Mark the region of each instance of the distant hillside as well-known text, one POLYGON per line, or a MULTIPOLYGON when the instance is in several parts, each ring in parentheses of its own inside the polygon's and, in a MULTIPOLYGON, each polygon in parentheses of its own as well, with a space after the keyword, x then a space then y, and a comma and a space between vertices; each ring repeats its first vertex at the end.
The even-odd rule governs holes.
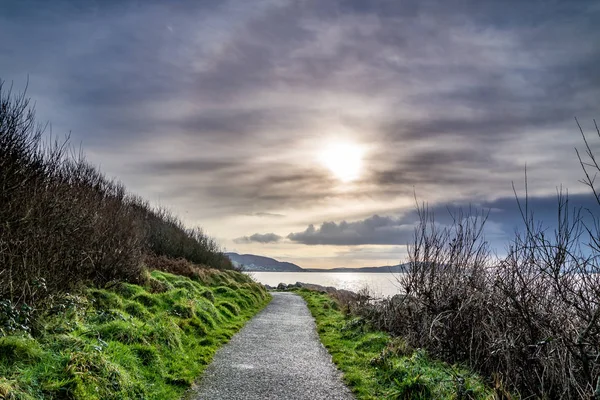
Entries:
POLYGON ((295 264, 287 262, 281 262, 272 258, 250 254, 241 254, 230 252, 225 253, 236 267, 243 267, 243 271, 268 272, 328 272, 379 273, 399 273, 406 272, 408 264, 402 264, 390 266, 370 267, 348 268, 342 267, 330 269, 321 269, 317 268, 305 269, 295 264))
POLYGON ((397 265, 391 266, 369 267, 349 268, 342 267, 329 269, 304 269, 304 271, 309 272, 338 272, 369 273, 402 273, 407 271, 408 264, 401 264, 397 265))
POLYGON ((248 254, 225 253, 236 267, 243 267, 243 271, 254 271, 283 272, 303 272, 305 270, 295 264, 287 262, 281 262, 272 258, 248 254))

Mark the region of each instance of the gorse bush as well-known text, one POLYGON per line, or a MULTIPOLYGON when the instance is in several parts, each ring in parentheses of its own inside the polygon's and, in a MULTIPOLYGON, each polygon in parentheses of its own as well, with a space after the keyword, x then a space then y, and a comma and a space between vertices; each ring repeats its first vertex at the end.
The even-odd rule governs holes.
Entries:
POLYGON ((404 293, 376 305, 365 303, 354 305, 354 311, 364 316, 376 326, 403 337, 411 347, 426 349, 433 356, 452 363, 460 363, 488 376, 493 381, 498 398, 509 398, 512 393, 524 398, 600 398, 600 220, 600 199, 594 186, 593 177, 600 169, 585 135, 586 155, 579 158, 585 174, 584 182, 591 188, 599 203, 596 210, 575 209, 569 206, 568 196, 559 193, 557 203, 557 225, 553 232, 535 219, 526 199, 517 200, 524 224, 523 232, 516 235, 509 245, 507 257, 499 259, 491 254, 482 232, 488 215, 475 211, 457 214, 449 226, 438 225, 426 206, 418 207, 420 221, 415 232, 415 240, 409 248, 409 271, 399 277, 404 293))
POLYGON ((183 258, 195 263, 214 268, 231 269, 232 265, 213 240, 198 229, 188 229, 174 216, 166 211, 151 208, 146 201, 128 193, 123 185, 106 177, 86 161, 81 153, 73 152, 67 142, 47 142, 42 139, 44 127, 36 124, 34 111, 24 94, 16 95, 0 81, 0 298, 16 304, 26 303, 32 305, 48 295, 67 291, 82 283, 103 286, 121 281, 136 283, 143 279, 143 254, 156 254, 173 258, 183 258))

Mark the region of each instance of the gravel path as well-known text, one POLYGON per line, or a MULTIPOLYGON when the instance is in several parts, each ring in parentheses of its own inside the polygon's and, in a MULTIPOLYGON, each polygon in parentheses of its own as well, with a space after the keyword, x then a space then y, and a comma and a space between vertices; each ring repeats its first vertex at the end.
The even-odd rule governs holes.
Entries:
POLYGON ((229 400, 265 400, 269 399, 304 400, 350 400, 354 398, 341 379, 341 375, 332 362, 330 356, 319 340, 314 321, 304 301, 300 296, 290 293, 281 293, 275 292, 270 304, 256 316, 227 344, 217 352, 212 363, 207 368, 198 386, 190 398, 196 400, 220 399, 229 400))

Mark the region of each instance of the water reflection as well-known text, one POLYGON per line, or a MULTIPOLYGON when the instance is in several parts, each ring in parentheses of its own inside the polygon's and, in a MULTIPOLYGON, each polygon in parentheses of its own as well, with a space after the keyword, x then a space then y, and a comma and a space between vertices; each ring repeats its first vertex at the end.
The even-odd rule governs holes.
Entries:
POLYGON ((311 283, 326 286, 331 286, 356 292, 364 288, 368 288, 376 297, 385 296, 392 296, 400 292, 400 287, 398 280, 402 274, 398 273, 364 273, 342 272, 337 273, 331 272, 247 272, 258 282, 272 286, 276 286, 280 283, 291 284, 298 282, 311 283))

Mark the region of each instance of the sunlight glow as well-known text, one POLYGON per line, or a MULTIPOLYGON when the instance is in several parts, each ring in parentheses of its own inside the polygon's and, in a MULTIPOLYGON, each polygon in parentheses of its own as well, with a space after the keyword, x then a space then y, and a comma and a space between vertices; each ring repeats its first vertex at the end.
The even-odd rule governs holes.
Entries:
POLYGON ((362 168, 362 161, 364 150, 359 146, 353 143, 347 142, 332 143, 324 147, 320 154, 319 158, 320 162, 332 172, 334 176, 343 182, 350 182, 359 178, 362 168))

